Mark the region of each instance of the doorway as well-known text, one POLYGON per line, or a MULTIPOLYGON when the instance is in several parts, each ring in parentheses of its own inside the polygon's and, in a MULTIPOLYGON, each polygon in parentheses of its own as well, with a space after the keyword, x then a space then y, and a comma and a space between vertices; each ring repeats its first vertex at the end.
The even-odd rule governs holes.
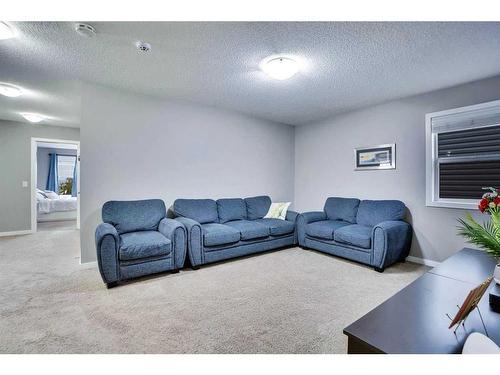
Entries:
POLYGON ((31 138, 31 229, 33 233, 40 230, 80 229, 80 146, 79 141, 39 138, 31 138))

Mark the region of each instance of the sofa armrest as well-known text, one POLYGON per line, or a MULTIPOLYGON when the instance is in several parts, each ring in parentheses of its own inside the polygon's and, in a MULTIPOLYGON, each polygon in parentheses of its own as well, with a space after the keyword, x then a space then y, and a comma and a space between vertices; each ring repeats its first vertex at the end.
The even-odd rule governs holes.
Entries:
POLYGON ((163 218, 160 222, 157 230, 172 242, 172 248, 174 252, 174 256, 175 266, 176 269, 183 268, 186 254, 187 242, 187 231, 184 225, 178 221, 168 218, 163 218))
POLYGON ((101 276, 103 280, 106 284, 118 281, 120 278, 118 254, 120 241, 118 233, 115 227, 108 223, 100 223, 96 229, 95 234, 95 240, 98 265, 101 276))
POLYGON ((412 235, 412 229, 410 225, 403 221, 386 221, 378 224, 373 228, 372 237, 373 244, 372 265, 383 270, 386 267, 398 261, 405 259, 410 250, 412 235))
POLYGON ((306 235, 305 228, 307 224, 317 221, 325 220, 327 219, 326 214, 322 211, 315 211, 311 212, 307 212, 299 214, 296 223, 298 242, 300 246, 305 246, 305 237, 306 235))
POLYGON ((202 231, 201 224, 194 220, 188 218, 182 217, 176 217, 174 220, 178 221, 185 227, 187 235, 187 252, 192 266, 198 266, 202 264, 204 259, 203 252, 202 237, 202 231))
POLYGON ((288 221, 291 221, 295 223, 299 215, 300 214, 296 212, 291 210, 288 210, 286 214, 286 218, 284 218, 288 221))

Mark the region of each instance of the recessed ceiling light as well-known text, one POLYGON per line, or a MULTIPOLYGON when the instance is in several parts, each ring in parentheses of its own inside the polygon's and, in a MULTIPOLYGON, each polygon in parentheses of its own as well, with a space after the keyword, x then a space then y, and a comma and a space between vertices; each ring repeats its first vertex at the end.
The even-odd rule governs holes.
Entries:
POLYGON ((82 36, 89 38, 91 38, 96 35, 96 31, 94 27, 91 25, 83 23, 79 23, 75 25, 75 31, 82 36))
POLYGON ((15 33, 14 32, 10 27, 9 25, 4 22, 0 22, 0 40, 13 38, 15 37, 15 33))
POLYGON ((44 120, 45 118, 45 117, 39 114, 33 113, 21 113, 21 114, 24 118, 30 122, 34 123, 38 123, 44 120))
POLYGON ((9 97, 18 97, 22 95, 23 94, 22 89, 16 86, 10 84, 4 83, 0 83, 0 94, 9 97))
POLYGON ((299 66, 298 62, 291 58, 282 56, 276 57, 269 57, 263 60, 261 64, 261 68, 266 74, 275 79, 280 80, 285 80, 290 78, 296 74, 299 70, 299 66))

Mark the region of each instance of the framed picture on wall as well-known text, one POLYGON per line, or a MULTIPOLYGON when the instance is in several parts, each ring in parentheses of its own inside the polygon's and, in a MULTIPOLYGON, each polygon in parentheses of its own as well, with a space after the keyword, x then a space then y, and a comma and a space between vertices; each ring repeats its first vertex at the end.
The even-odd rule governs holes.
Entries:
POLYGON ((386 169, 396 169, 396 160, 395 156, 396 148, 396 144, 385 144, 381 145, 355 148, 354 152, 355 156, 355 170, 363 170, 386 169))

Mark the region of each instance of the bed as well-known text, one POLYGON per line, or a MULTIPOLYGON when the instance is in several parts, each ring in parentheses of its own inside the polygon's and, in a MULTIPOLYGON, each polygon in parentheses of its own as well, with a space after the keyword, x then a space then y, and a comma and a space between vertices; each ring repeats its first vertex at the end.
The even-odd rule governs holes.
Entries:
POLYGON ((77 220, 77 198, 70 196, 60 196, 54 192, 41 190, 37 189, 37 222, 50 221, 77 220))

